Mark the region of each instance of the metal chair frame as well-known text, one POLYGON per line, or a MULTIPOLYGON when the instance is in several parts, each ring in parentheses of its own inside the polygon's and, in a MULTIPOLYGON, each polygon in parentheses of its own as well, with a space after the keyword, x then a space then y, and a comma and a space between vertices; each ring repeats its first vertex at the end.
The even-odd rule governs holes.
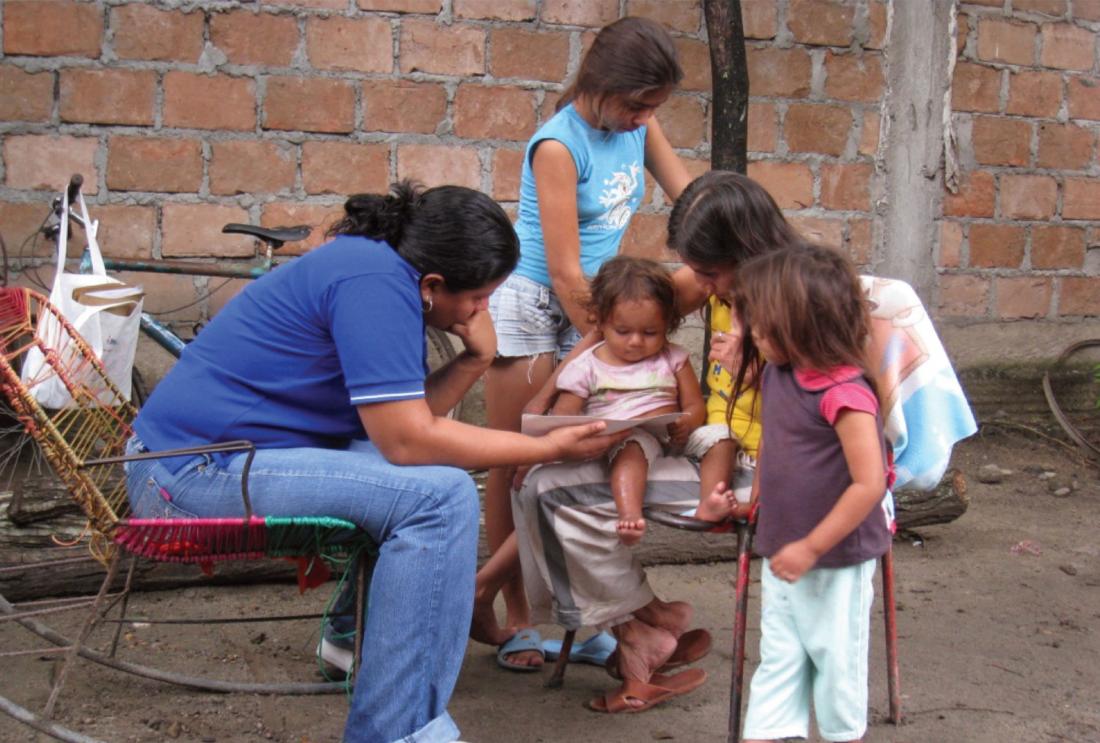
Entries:
MULTIPOLYGON (((95 599, 71 604, 62 609, 87 608, 87 614, 75 638, 64 637, 38 619, 55 609, 21 610, 0 595, 0 621, 13 621, 55 647, 46 651, 65 655, 40 716, 0 695, 0 710, 40 731, 62 740, 87 741, 91 739, 52 722, 57 700, 77 656, 125 672, 186 687, 208 691, 280 694, 342 693, 348 687, 344 682, 242 683, 182 675, 115 658, 128 603, 137 558, 200 564, 206 570, 215 561, 255 559, 273 554, 311 560, 321 556, 357 556, 374 546, 364 533, 349 522, 336 519, 264 519, 254 515, 248 492, 248 472, 256 449, 250 441, 238 441, 167 451, 124 455, 123 450, 137 411, 113 384, 94 353, 46 297, 24 288, 0 288, 0 389, 27 432, 41 448, 54 471, 87 517, 90 552, 107 570, 95 599), (244 516, 219 519, 142 520, 130 518, 122 464, 127 461, 234 451, 248 452, 241 485, 244 516), (17 370, 18 361, 32 345, 41 348, 51 371, 63 380, 74 403, 54 412, 38 404, 30 388, 40 380, 23 383, 17 370), (92 630, 106 620, 117 623, 108 653, 86 646, 92 630), (47 318, 61 330, 57 348, 49 348, 34 332, 47 318), (123 590, 111 593, 123 552, 132 554, 123 590), (115 606, 120 610, 118 620, 106 619, 115 606)), ((367 580, 367 559, 359 559, 355 577, 357 594, 355 658, 360 657, 364 623, 363 606, 367 580)), ((50 561, 24 566, 0 567, 5 572, 48 566, 50 561)), ((254 622, 307 617, 257 617, 254 622)))

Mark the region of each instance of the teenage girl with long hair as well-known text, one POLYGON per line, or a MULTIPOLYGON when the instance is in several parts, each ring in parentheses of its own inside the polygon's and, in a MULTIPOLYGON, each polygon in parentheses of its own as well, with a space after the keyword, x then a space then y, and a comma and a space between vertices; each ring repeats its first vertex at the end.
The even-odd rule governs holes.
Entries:
MULTIPOLYGON (((492 296, 490 308, 498 338, 498 355, 486 377, 487 420, 492 428, 519 431, 522 409, 579 337, 592 327, 580 299, 587 295, 587 281, 603 263, 618 253, 622 238, 645 191, 645 170, 651 174, 671 200, 677 197, 690 179, 653 115, 668 99, 683 76, 672 38, 661 25, 643 18, 625 17, 602 29, 581 62, 574 82, 562 93, 557 113, 538 130, 528 144, 523 162, 517 230, 521 243, 521 257, 515 273, 492 296)), ((492 561, 480 572, 471 637, 500 647, 499 664, 514 670, 533 670, 542 665, 541 639, 530 626, 530 615, 515 559, 492 561), (493 599, 502 584, 506 608, 505 624, 499 625, 493 610, 493 599)), ((492 468, 486 488, 486 533, 490 549, 497 552, 513 531, 510 494, 514 468, 492 468)))

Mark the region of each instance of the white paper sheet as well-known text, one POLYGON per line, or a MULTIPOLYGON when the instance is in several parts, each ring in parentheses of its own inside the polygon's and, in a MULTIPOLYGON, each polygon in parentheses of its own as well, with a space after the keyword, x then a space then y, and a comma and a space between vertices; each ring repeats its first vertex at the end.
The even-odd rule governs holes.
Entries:
POLYGON ((667 435, 667 426, 685 414, 677 412, 637 419, 614 419, 591 416, 561 416, 526 414, 522 415, 521 431, 525 434, 537 436, 561 427, 599 421, 604 421, 608 424, 605 433, 609 434, 635 427, 640 427, 661 438, 667 435))

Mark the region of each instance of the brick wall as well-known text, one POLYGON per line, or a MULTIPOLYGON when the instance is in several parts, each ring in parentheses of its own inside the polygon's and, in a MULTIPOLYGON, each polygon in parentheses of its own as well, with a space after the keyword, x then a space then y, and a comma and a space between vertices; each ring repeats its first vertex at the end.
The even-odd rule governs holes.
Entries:
MULTIPOLYGON (((623 14, 647 15, 665 24, 676 38, 686 73, 683 86, 657 116, 693 175, 708 168, 710 70, 699 0, 221 0, 205 3, 116 0, 0 0, 4 36, 0 73, 0 230, 11 249, 36 228, 50 197, 73 172, 83 172, 108 253, 133 257, 238 256, 253 252, 250 241, 217 232, 226 221, 328 224, 349 192, 382 189, 400 177, 479 187, 514 211, 523 143, 547 116, 597 28, 623 14)), ((1025 319, 1054 320, 1100 313, 1097 255, 1087 251, 1100 224, 1100 186, 1092 182, 1100 106, 1095 41, 1100 22, 1100 0, 989 0, 960 4, 952 120, 958 134, 961 181, 957 194, 944 190, 940 228, 928 238, 941 269, 936 301, 944 321, 964 323, 1025 319)), ((881 120, 886 89, 888 3, 884 0, 742 0, 751 84, 749 120, 750 174, 768 187, 796 225, 811 237, 843 248, 864 266, 885 249, 879 221, 892 202, 883 194, 881 120)), ((630 253, 664 258, 666 200, 651 186, 624 244, 630 253)), ((149 278, 151 310, 183 304, 197 284, 190 278, 149 278)), ((185 318, 217 309, 224 297, 183 311, 185 318)), ((321 229, 293 251, 307 249, 323 239, 321 229)))
POLYGON ((1064 320, 1100 315, 1100 183, 1097 179, 1096 139, 1100 117, 1100 69, 1097 65, 1096 31, 1100 26, 1100 2, 1090 0, 1012 0, 1010 11, 1001 0, 963 3, 958 16, 958 62, 953 76, 952 120, 958 134, 960 175, 957 193, 945 189, 938 261, 942 269, 939 310, 943 318, 1020 320, 1033 319, 1064 320))

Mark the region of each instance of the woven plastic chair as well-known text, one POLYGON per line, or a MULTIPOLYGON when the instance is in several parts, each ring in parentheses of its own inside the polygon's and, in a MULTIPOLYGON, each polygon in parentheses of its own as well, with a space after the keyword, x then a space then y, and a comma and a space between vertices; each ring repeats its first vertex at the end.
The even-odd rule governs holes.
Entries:
POLYGON ((367 555, 375 549, 372 541, 351 522, 329 517, 266 517, 254 514, 248 494, 248 474, 255 448, 249 441, 235 441, 181 450, 124 455, 137 411, 111 381, 92 350, 44 296, 25 288, 0 288, 0 391, 87 519, 86 533, 92 555, 106 567, 106 576, 76 639, 65 638, 32 617, 37 612, 20 612, 0 595, 0 620, 14 620, 38 636, 67 650, 41 717, 0 696, 0 709, 55 737, 60 727, 48 721, 76 655, 132 673, 197 689, 254 693, 307 694, 344 691, 347 685, 338 682, 283 684, 239 683, 183 676, 113 658, 126 608, 135 559, 121 594, 110 596, 122 553, 163 562, 194 563, 210 573, 214 562, 282 557, 299 558, 300 580, 307 569, 328 576, 328 570, 317 558, 347 562, 361 555, 357 577, 356 659, 359 655, 362 634, 367 555), (248 452, 242 482, 243 516, 193 519, 140 519, 131 517, 123 463, 132 460, 229 451, 248 452), (121 614, 109 655, 84 646, 91 631, 117 603, 121 614), (58 410, 43 409, 34 396, 35 387, 53 376, 62 379, 73 402, 58 410), (40 349, 48 362, 36 379, 21 380, 18 364, 32 345, 40 349), (34 333, 43 324, 57 331, 47 344, 34 333))

